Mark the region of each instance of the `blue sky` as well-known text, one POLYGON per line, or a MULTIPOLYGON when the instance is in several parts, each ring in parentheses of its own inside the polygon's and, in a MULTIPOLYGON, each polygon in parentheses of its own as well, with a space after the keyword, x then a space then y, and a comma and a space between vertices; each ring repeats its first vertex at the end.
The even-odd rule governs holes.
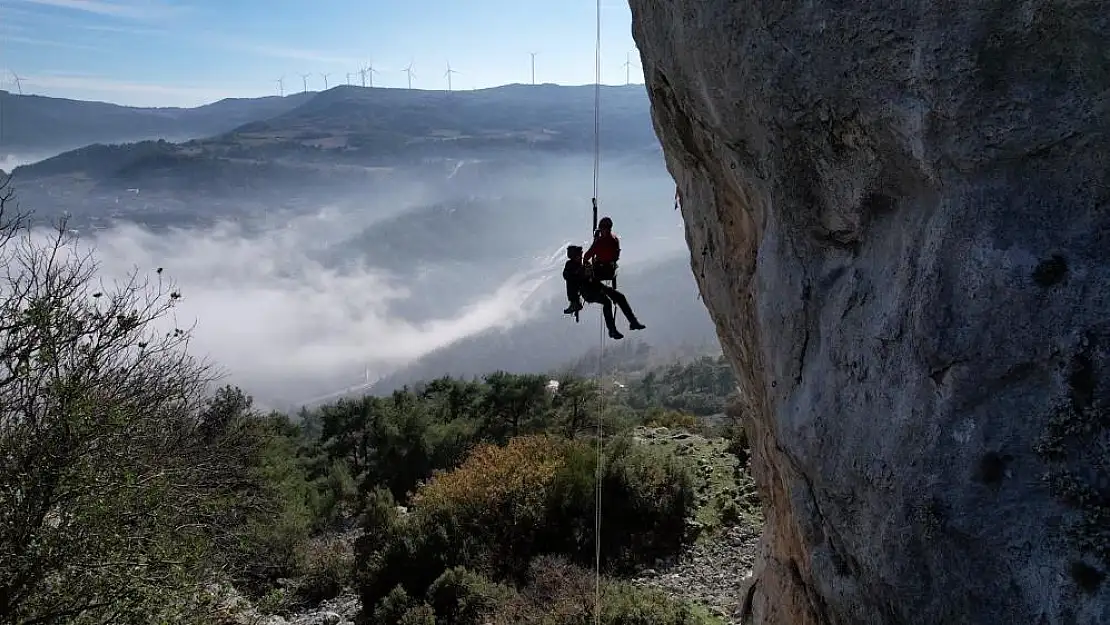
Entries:
MULTIPOLYGON (((454 90, 531 81, 530 52, 536 52, 536 82, 591 85, 594 81, 595 1, 587 0, 0 0, 0 87, 16 92, 13 72, 21 78, 23 92, 141 106, 193 106, 226 97, 250 97, 277 93, 281 75, 286 93, 303 90, 302 74, 308 74, 310 92, 323 89, 322 73, 329 73, 329 87, 346 81, 348 72, 357 85, 357 69, 374 64, 374 86, 406 87, 405 66, 413 63, 413 88, 444 89, 446 63, 458 72, 451 77, 454 90)), ((602 0, 602 84, 624 84, 626 58, 631 58, 631 82, 644 82, 631 34, 631 15, 624 0, 602 0)))

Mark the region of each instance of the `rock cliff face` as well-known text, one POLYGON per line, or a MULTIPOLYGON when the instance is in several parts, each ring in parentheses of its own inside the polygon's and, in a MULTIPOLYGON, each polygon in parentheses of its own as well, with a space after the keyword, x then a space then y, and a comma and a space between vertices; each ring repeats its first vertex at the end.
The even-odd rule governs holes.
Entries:
POLYGON ((761 624, 1028 623, 1040 625, 1110 623, 1110 51, 1110 13, 1101 2, 1023 0, 862 2, 745 0, 631 0, 634 36, 640 49, 656 128, 680 191, 693 270, 727 352, 740 376, 755 470, 768 510, 761 559, 747 593, 746 616, 761 624))

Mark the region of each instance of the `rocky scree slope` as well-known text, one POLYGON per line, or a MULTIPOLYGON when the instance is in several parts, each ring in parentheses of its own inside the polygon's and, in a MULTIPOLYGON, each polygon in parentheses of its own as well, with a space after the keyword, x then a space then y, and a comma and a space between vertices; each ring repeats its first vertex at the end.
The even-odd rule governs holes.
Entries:
POLYGON ((677 456, 688 458, 694 462, 697 511, 690 523, 699 526, 699 537, 696 543, 678 558, 657 562, 654 568, 644 571, 634 582, 641 585, 658 587, 672 596, 703 605, 729 625, 740 624, 740 586, 750 573, 757 553, 762 517, 759 500, 746 463, 732 453, 728 439, 710 438, 680 430, 672 431, 665 427, 639 427, 634 437, 639 443, 661 448, 677 456))
POLYGON ((641 52, 655 127, 680 190, 692 268, 724 348, 740 376, 755 477, 767 506, 761 556, 743 597, 746 618, 760 624, 1032 622, 1045 625, 1110 623, 1110 412, 1107 408, 1110 338, 1110 150, 1108 124, 1110 13, 1094 1, 833 3, 631 0, 634 36, 641 52))

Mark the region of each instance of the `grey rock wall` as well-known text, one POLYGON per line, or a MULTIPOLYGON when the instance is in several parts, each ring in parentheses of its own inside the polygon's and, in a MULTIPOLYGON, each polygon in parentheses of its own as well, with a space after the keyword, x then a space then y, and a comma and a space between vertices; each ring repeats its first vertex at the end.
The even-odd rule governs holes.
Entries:
POLYGON ((1092 1, 881 2, 730 0, 629 0, 657 132, 680 190, 693 271, 726 351, 741 379, 755 474, 768 509, 760 560, 746 597, 746 617, 759 624, 1032 623, 1039 625, 1110 623, 1110 199, 1110 4, 1092 1))

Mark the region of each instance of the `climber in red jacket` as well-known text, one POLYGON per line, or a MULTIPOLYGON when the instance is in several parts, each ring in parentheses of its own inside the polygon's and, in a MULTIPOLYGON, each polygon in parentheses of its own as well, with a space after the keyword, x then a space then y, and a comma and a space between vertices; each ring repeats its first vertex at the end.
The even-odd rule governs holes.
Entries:
POLYGON ((605 216, 599 221, 597 230, 594 234, 593 242, 582 258, 583 262, 589 263, 593 259, 592 263, 595 280, 614 280, 620 253, 620 245, 619 238, 612 231, 613 222, 610 217, 605 216))

